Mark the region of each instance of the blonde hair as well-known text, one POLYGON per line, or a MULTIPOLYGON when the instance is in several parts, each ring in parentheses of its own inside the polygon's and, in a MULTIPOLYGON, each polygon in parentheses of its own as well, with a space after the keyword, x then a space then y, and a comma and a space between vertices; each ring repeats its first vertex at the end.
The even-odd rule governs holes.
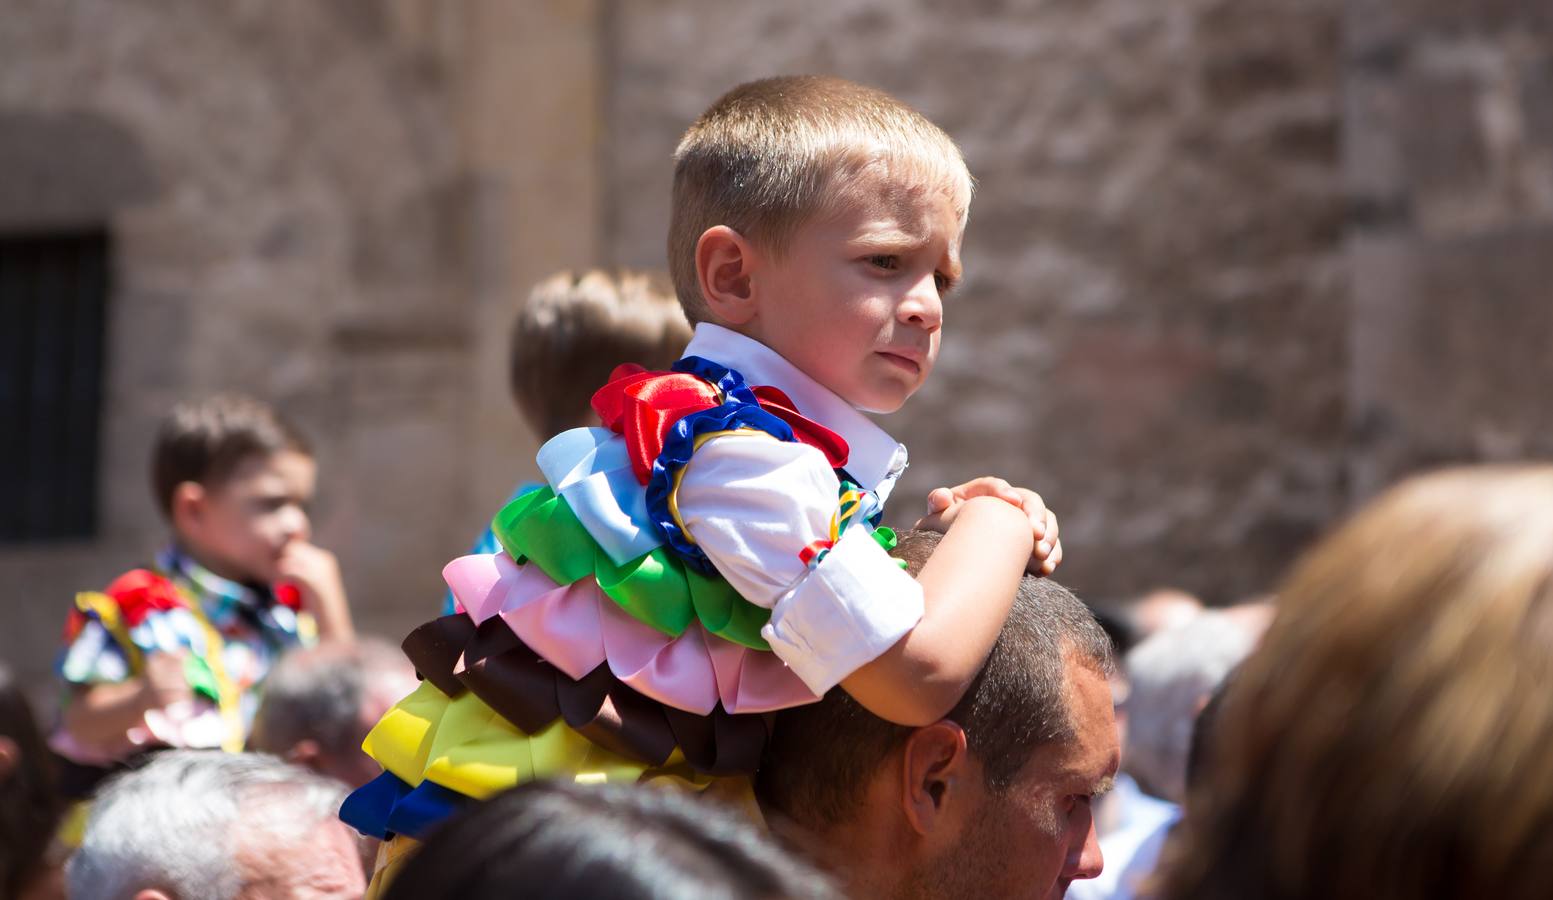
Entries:
POLYGON ((963 220, 973 184, 959 149, 943 131, 920 114, 884 92, 829 76, 791 76, 760 80, 738 86, 717 100, 687 131, 676 150, 668 253, 674 286, 686 316, 694 323, 711 317, 700 288, 695 259, 697 243, 707 229, 724 224, 772 254, 782 254, 798 226, 848 198, 847 182, 881 163, 926 184, 945 187, 957 201, 963 220))
POLYGON ((542 440, 589 419, 591 396, 605 383, 616 365, 631 362, 655 370, 668 369, 690 340, 691 332, 662 274, 623 270, 613 275, 596 269, 577 276, 567 270, 537 283, 513 325, 510 362, 512 396, 532 429, 542 440))
POLYGON ((1162 870, 1163 898, 1313 897, 1420 898, 1542 898, 1553 862, 1553 575, 1553 466, 1454 470, 1418 478, 1392 490, 1315 548, 1294 570, 1279 595, 1279 612, 1262 645, 1234 677, 1209 740, 1205 776, 1190 792, 1179 841, 1162 870))

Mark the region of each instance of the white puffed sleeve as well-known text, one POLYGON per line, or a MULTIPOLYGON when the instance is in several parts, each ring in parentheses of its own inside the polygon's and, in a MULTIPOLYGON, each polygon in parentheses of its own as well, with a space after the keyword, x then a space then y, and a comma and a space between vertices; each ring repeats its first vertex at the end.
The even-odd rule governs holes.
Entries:
POLYGON ((806 565, 800 554, 814 542, 827 539, 838 507, 839 481, 822 452, 806 444, 780 441, 755 431, 716 437, 698 449, 686 466, 676 494, 677 509, 686 530, 729 583, 748 601, 773 611, 762 633, 776 654, 818 695, 891 647, 917 624, 923 613, 923 591, 861 526, 848 529, 817 565, 806 565))

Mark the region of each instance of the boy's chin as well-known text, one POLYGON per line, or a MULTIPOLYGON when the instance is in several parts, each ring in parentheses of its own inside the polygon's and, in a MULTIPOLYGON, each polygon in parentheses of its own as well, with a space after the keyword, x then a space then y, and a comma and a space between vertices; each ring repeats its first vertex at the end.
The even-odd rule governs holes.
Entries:
POLYGON ((854 402, 853 405, 858 409, 864 412, 873 414, 886 415, 896 412, 903 407, 913 392, 903 392, 897 395, 874 395, 864 399, 864 402, 854 402))

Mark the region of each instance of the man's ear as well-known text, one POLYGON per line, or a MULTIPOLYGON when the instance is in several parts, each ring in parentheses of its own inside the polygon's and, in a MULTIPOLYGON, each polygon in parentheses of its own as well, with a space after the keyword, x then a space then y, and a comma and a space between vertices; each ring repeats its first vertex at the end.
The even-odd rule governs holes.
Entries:
POLYGON ((722 322, 732 326, 746 325, 756 314, 751 275, 759 257, 753 247, 740 233, 726 226, 718 225, 706 230, 698 240, 695 254, 696 270, 702 294, 714 315, 722 322))
POLYGON ((964 805, 970 801, 967 792, 970 763, 965 732, 961 726, 949 720, 941 720, 933 724, 914 730, 904 744, 902 766, 902 805, 907 821, 918 834, 925 836, 943 825, 952 804, 964 805))
POLYGON ((285 754, 285 760, 303 767, 316 770, 322 751, 317 741, 309 738, 304 738, 291 747, 285 754))
POLYGON ((196 531, 204 518, 207 496, 204 486, 194 481, 179 482, 173 491, 170 504, 170 516, 175 533, 181 535, 196 531))

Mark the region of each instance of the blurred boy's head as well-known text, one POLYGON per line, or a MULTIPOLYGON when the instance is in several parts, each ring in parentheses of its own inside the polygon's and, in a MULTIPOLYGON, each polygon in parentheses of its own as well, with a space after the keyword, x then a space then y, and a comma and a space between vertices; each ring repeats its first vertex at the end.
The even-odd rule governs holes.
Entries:
POLYGON ((650 370, 668 370, 690 339, 690 329, 663 275, 623 270, 614 276, 595 269, 576 277, 570 272, 557 273, 536 285, 514 324, 510 364, 512 394, 528 425, 541 439, 581 425, 598 424, 589 401, 619 363, 637 363, 650 370))
POLYGON ((161 424, 152 455, 152 481, 157 501, 168 518, 179 546, 200 564, 225 577, 253 584, 277 581, 279 561, 289 543, 310 538, 309 506, 315 489, 316 467, 307 444, 298 432, 265 403, 238 395, 222 395, 177 405, 161 424))
POLYGON ((690 128, 676 150, 669 256, 676 292, 688 318, 730 327, 766 345, 856 407, 884 411, 896 409, 928 376, 937 354, 944 293, 960 278, 959 251, 972 190, 968 170, 954 141, 924 117, 883 92, 831 77, 800 76, 768 79, 739 86, 715 102, 690 128))

